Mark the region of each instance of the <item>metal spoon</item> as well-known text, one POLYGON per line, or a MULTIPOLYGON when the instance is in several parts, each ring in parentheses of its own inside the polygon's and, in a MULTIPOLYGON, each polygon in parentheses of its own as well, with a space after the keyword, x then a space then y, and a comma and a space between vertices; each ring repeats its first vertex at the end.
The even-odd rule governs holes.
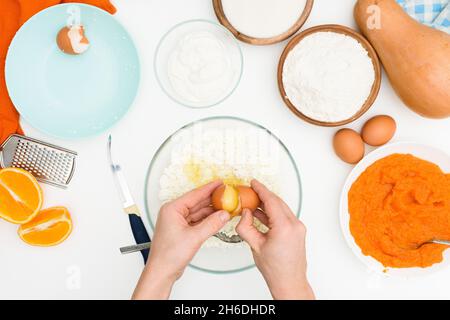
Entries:
POLYGON ((427 241, 417 245, 415 248, 415 249, 419 249, 420 248, 426 244, 432 244, 430 243, 436 244, 440 244, 450 246, 450 241, 446 240, 434 239, 427 241))
POLYGON ((234 244, 243 242, 243 240, 237 235, 235 235, 229 236, 222 232, 220 232, 216 234, 213 236, 224 242, 234 244))
POLYGON ((151 246, 151 242, 146 242, 148 243, 144 243, 132 245, 120 248, 120 252, 123 254, 128 254, 145 250, 149 249, 150 251, 151 246))
MULTIPOLYGON (((120 252, 123 254, 128 254, 132 253, 137 252, 151 248, 151 242, 146 242, 148 243, 144 243, 133 245, 128 246, 120 248, 120 252)), ((227 243, 232 243, 234 244, 239 243, 244 241, 237 235, 229 236, 221 232, 213 236, 227 243)))

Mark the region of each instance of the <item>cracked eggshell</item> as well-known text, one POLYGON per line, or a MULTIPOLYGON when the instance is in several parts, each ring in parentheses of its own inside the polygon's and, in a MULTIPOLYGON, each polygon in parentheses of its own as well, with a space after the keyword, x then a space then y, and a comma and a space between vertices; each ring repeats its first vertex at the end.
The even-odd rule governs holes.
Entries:
POLYGON ((79 25, 80 26, 66 26, 60 30, 57 36, 57 44, 61 51, 67 54, 72 55, 78 55, 84 53, 89 47, 89 41, 85 35, 83 26, 79 25))

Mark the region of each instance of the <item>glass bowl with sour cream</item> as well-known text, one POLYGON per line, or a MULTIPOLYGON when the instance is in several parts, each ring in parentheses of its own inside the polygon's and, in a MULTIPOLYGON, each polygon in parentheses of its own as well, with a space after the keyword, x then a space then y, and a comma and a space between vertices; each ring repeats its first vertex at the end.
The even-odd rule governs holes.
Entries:
POLYGON ((241 49, 237 41, 232 34, 220 24, 206 20, 189 20, 172 27, 162 38, 157 48, 154 61, 154 67, 157 79, 162 89, 171 99, 184 106, 192 108, 205 108, 215 106, 229 97, 237 87, 241 78, 243 67, 243 57, 241 49))

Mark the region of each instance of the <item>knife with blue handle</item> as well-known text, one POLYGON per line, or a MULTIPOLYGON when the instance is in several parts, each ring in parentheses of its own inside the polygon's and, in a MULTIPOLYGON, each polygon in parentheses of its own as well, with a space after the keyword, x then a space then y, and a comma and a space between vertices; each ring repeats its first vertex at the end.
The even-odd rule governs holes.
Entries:
MULTIPOLYGON (((131 194, 126 181, 122 172, 121 166, 113 162, 112 158, 111 145, 112 139, 111 134, 108 139, 108 152, 109 160, 112 172, 118 189, 120 194, 123 208, 124 212, 128 215, 130 224, 134 238, 137 245, 141 244, 150 243, 151 241, 140 215, 140 211, 133 198, 131 194)), ((140 251, 146 264, 148 257, 149 253, 149 249, 148 248, 140 250, 140 251)))

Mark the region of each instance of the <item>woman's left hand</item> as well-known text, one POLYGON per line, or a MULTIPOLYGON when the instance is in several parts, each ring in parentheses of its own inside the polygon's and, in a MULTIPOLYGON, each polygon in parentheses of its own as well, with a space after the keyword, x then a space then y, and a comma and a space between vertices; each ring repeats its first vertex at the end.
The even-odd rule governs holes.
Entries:
POLYGON ((211 205, 211 196, 215 189, 221 185, 222 181, 216 181, 194 190, 173 201, 166 204, 160 209, 149 257, 147 264, 133 295, 133 299, 168 299, 174 282, 182 275, 185 269, 205 241, 223 228, 230 218, 229 212, 223 211, 215 212, 211 205))

